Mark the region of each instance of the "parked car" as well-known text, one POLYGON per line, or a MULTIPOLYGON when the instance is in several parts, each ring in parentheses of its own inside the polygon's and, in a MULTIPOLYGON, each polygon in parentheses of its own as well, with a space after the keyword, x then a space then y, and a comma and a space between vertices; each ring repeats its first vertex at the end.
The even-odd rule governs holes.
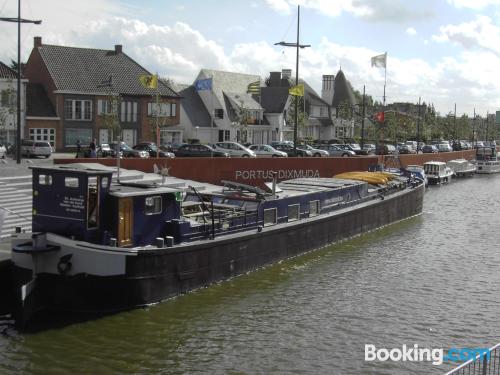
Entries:
POLYGON ((140 150, 148 152, 150 157, 157 157, 157 155, 162 158, 171 158, 175 157, 174 153, 166 151, 160 150, 157 148, 155 143, 153 142, 141 142, 134 146, 133 149, 138 150, 140 150))
POLYGON ((197 144, 184 144, 178 148, 175 152, 175 157, 229 157, 229 153, 216 150, 209 145, 197 144))
POLYGON ((424 145, 421 150, 424 153, 438 153, 439 151, 436 146, 428 144, 426 145, 424 145))
POLYGON ((438 144, 438 148, 437 146, 439 152, 449 152, 453 151, 453 150, 449 143, 442 143, 438 144))
MULTIPOLYGON (((116 157, 116 142, 113 149, 109 144, 105 143, 103 143, 96 149, 97 157, 116 157)), ((90 153, 88 151, 87 154, 87 158, 88 157, 90 153)))
POLYGON ((377 155, 391 155, 395 153, 396 152, 396 148, 395 146, 391 144, 387 144, 383 145, 384 144, 380 144, 378 145, 377 145, 375 153, 377 155))
POLYGON ((343 148, 338 147, 338 145, 328 144, 326 145, 322 145, 318 146, 321 150, 327 151, 330 156, 339 157, 349 157, 357 155, 354 151, 346 149, 341 149, 343 148))
POLYGON ((405 144, 407 146, 414 150, 415 152, 417 151, 418 143, 415 141, 406 141, 405 144))
POLYGON ((417 152, 410 146, 406 145, 405 145, 403 145, 398 148, 398 152, 401 154, 413 154, 417 152))
POLYGON ((309 157, 313 155, 310 151, 302 149, 298 147, 297 147, 295 152, 294 149, 293 145, 285 144, 278 144, 280 143, 273 145, 274 148, 280 151, 286 152, 289 157, 309 157))
POLYGON ((7 151, 6 147, 2 144, 0 144, 0 158, 5 159, 7 152, 7 151))
POLYGON ((376 145, 371 143, 365 143, 363 146, 363 150, 366 150, 367 154, 371 154, 375 153, 376 147, 376 145))
POLYGON ((33 156, 42 156, 48 159, 52 153, 52 148, 49 142, 38 141, 28 140, 22 140, 21 145, 21 155, 29 158, 33 156))
POLYGON ((256 154, 251 150, 236 142, 218 142, 214 144, 214 149, 224 152, 228 153, 232 157, 256 157, 256 154))
POLYGON ((351 148, 356 154, 357 155, 368 155, 369 153, 369 151, 365 148, 361 148, 361 146, 359 144, 355 143, 350 143, 352 144, 348 144, 351 148))
POLYGON ((330 154, 326 151, 318 148, 313 148, 312 146, 305 144, 300 144, 296 146, 303 150, 305 150, 310 151, 313 157, 328 157, 329 155, 330 154))
POLYGON ((261 145, 250 145, 249 148, 251 150, 258 156, 256 157, 286 157, 288 156, 286 152, 277 150, 276 149, 269 145, 265 145, 259 144, 261 145))
MULTIPOLYGON (((137 150, 136 150, 132 148, 124 142, 120 142, 120 149, 121 155, 122 157, 137 158, 149 158, 149 154, 147 151, 137 150)), ((117 143, 112 141, 109 145, 111 149, 116 150, 117 148, 117 143)))

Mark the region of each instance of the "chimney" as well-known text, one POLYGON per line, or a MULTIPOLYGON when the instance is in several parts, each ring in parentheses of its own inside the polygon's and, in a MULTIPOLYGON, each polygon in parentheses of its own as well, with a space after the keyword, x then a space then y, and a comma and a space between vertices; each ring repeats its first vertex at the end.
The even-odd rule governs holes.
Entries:
POLYGON ((292 70, 290 69, 282 69, 282 79, 283 79, 287 80, 291 78, 292 74, 292 70))
POLYGON ((272 87, 279 87, 281 82, 281 73, 279 72, 270 72, 269 86, 272 87))
POLYGON ((122 53, 122 49, 123 49, 122 45, 118 44, 114 46, 115 54, 119 54, 122 53))
POLYGON ((35 36, 34 39, 34 48, 37 48, 42 46, 42 37, 38 36, 35 36))
POLYGON ((324 101, 325 101, 331 105, 333 101, 334 91, 334 80, 335 76, 333 75, 323 75, 322 88, 321 96, 324 101))

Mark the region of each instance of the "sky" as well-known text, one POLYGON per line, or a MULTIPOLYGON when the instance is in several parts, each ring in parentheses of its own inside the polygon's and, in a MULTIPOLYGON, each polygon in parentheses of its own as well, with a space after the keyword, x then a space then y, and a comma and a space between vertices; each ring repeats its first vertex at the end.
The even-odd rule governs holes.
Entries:
MULTIPOLYGON (((371 67, 371 57, 387 52, 386 90, 387 102, 431 102, 442 115, 453 112, 456 103, 457 115, 478 113, 482 116, 500 109, 500 15, 500 0, 186 0, 84 0, 22 0, 21 17, 33 20, 42 20, 42 25, 22 24, 22 61, 27 60, 33 45, 33 36, 41 36, 45 44, 106 49, 113 49, 115 44, 122 44, 124 52, 150 71, 180 83, 192 83, 202 68, 260 75, 264 80, 272 70, 292 69, 295 75, 296 49, 273 45, 281 41, 295 43, 297 36, 297 8, 300 4, 300 43, 312 45, 300 51, 299 75, 320 94, 323 75, 335 74, 341 69, 356 90, 365 91, 376 100, 382 101, 384 82, 384 68, 371 67)), ((0 60, 8 65, 17 58, 17 27, 15 23, 0 22, 0 60)), ((17 0, 0 0, 0 17, 17 17, 17 0)))

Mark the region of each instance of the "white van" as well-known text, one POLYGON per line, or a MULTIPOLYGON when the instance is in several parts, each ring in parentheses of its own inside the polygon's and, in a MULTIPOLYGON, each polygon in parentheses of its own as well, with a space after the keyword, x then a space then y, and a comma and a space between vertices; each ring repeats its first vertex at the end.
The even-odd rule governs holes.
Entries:
POLYGON ((21 145, 21 155, 26 157, 37 156, 43 156, 48 159, 52 153, 52 148, 49 142, 40 141, 26 140, 22 140, 21 145))

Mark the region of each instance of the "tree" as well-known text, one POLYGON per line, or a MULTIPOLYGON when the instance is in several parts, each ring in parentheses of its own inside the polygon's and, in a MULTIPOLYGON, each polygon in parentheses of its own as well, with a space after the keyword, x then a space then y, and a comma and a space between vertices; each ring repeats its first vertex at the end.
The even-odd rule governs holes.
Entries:
POLYGON ((297 110, 298 118, 297 116, 298 121, 297 126, 297 138, 299 138, 299 134, 306 124, 310 115, 304 110, 304 97, 298 96, 291 96, 290 105, 288 109, 286 118, 287 124, 295 125, 295 108, 296 108, 295 104, 297 101, 297 106, 298 112, 297 110))
POLYGON ((239 135, 237 140, 240 142, 247 142, 247 129, 249 124, 253 123, 255 119, 251 115, 251 111, 244 105, 244 101, 240 99, 238 108, 233 112, 234 120, 231 124, 237 131, 239 135))
POLYGON ((110 91, 109 90, 106 101, 104 103, 104 108, 100 108, 100 115, 102 122, 111 132, 110 139, 121 136, 121 126, 118 115, 121 102, 121 98, 119 94, 115 94, 110 91))
POLYGON ((0 130, 6 131, 8 126, 10 122, 9 119, 12 119, 12 123, 16 129, 17 121, 17 116, 14 115, 17 113, 17 91, 14 84, 13 80, 9 80, 7 88, 1 91, 0 104, 0 130))

